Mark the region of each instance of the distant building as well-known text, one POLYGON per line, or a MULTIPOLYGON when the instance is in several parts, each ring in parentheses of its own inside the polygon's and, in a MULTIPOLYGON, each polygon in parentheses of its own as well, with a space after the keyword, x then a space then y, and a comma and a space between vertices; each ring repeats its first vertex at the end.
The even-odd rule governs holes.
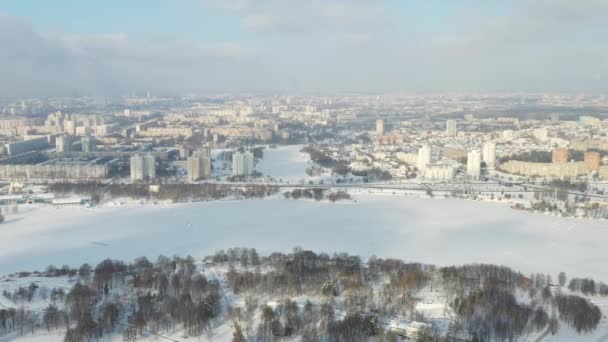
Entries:
POLYGON ((254 157, 253 153, 251 151, 247 151, 243 153, 238 152, 234 153, 232 157, 232 176, 247 176, 253 174, 255 170, 254 157))
POLYGON ((85 135, 81 140, 82 152, 87 153, 91 153, 95 151, 96 147, 96 141, 94 137, 90 135, 85 135))
POLYGON ((599 152, 590 151, 584 153, 584 162, 586 169, 592 172, 599 172, 600 168, 600 156, 599 152))
POLYGON ((131 180, 134 181, 152 180, 156 178, 156 168, 155 163, 156 161, 154 155, 150 154, 142 155, 138 154, 131 157, 130 160, 130 172, 131 180))
POLYGON ((489 169, 494 169, 495 167, 496 155, 496 144, 493 142, 486 142, 483 144, 482 155, 483 161, 484 161, 486 165, 489 169))
POLYGON ((188 146, 183 145, 179 147, 179 156, 181 160, 187 159, 190 155, 190 150, 188 147, 188 146))
POLYGON ((446 121, 446 135, 450 137, 453 137, 457 135, 457 124, 456 120, 451 119, 446 121))
POLYGON ((428 145, 424 145, 418 150, 417 167, 421 174, 424 174, 425 168, 426 170, 427 165, 431 163, 431 149, 428 145))
POLYGON ((573 178, 587 174, 586 166, 584 162, 572 162, 560 164, 550 163, 539 163, 511 160, 500 165, 500 169, 508 173, 526 176, 538 176, 548 178, 568 179, 573 178))
POLYGON ((40 179, 48 180, 53 179, 71 180, 102 179, 107 178, 109 170, 107 163, 99 163, 99 159, 82 159, 56 158, 37 164, 14 164, 0 165, 0 178, 5 179, 21 180, 40 179))
POLYGON ((608 166, 600 166, 599 171, 599 175, 600 179, 607 180, 608 180, 608 166))
POLYGON ((397 152, 395 155, 397 159, 406 163, 413 165, 417 165, 418 154, 413 153, 397 152))
POLYGON ((395 145, 395 144, 399 145, 403 144, 404 140, 404 136, 397 134, 392 134, 388 135, 376 136, 373 140, 374 144, 383 145, 395 145))
POLYGON ((76 122, 72 120, 65 120, 64 123, 64 131, 71 135, 75 135, 76 133, 76 122))
POLYGON ((479 150, 473 150, 468 153, 467 158, 467 174, 473 179, 479 179, 481 173, 480 169, 481 163, 481 158, 479 150))
POLYGON ((557 164, 563 164, 568 163, 568 149, 559 148, 557 149, 553 149, 552 152, 552 163, 557 164))
POLYGON ((63 135, 56 138, 56 152, 65 154, 73 152, 72 151, 72 142, 73 144, 72 136, 68 135, 63 135))
POLYGON ((172 137, 176 136, 191 137, 194 133, 193 127, 150 127, 149 129, 143 130, 138 131, 138 135, 142 137, 172 137))
POLYGON ((424 178, 428 179, 443 180, 450 180, 454 178, 456 174, 456 167, 452 165, 446 164, 437 164, 433 165, 427 165, 424 171, 424 178))
POLYGON ((5 144, 6 151, 8 155, 15 155, 31 151, 47 148, 49 143, 47 137, 38 138, 27 140, 11 143, 5 144))
POLYGON ((195 153, 187 159, 187 164, 188 182, 194 182, 201 179, 208 179, 211 175, 211 159, 207 151, 203 151, 195 153))
POLYGON ((43 124, 43 120, 39 119, 14 118, 10 119, 0 119, 0 129, 5 129, 18 128, 30 126, 37 126, 43 124))
POLYGON ((443 153, 444 157, 454 160, 458 160, 465 159, 467 156, 467 152, 465 149, 461 148, 455 146, 445 145, 443 149, 443 153))
POLYGON ((582 125, 591 126, 595 125, 599 125, 601 122, 602 121, 598 118, 590 116, 580 116, 579 119, 579 123, 582 125))
POLYGON ((601 139, 589 139, 585 140, 575 140, 571 142, 571 145, 572 149, 579 151, 585 151, 589 149, 595 149, 599 150, 608 151, 608 141, 604 141, 601 139))
POLYGON ((305 112, 308 113, 312 113, 316 112, 316 107, 312 105, 306 105, 305 108, 305 112))
POLYGON ((377 136, 381 136, 384 135, 384 121, 381 119, 377 119, 376 122, 376 134, 377 136))
POLYGON ((538 129, 534 129, 533 134, 536 139, 542 141, 547 141, 548 139, 548 132, 546 128, 536 128, 538 129))

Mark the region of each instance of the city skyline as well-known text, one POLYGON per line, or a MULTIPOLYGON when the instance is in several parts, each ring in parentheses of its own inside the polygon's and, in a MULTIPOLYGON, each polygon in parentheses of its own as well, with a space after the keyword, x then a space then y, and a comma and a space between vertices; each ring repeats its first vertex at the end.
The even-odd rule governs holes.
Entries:
POLYGON ((608 337, 608 116, 608 48, 602 43, 608 28, 608 0, 456 1, 424 0, 107 0, 0 0, 0 341, 79 342, 96 340, 119 341, 341 342, 346 341, 606 341, 608 337))
POLYGON ((0 4, 0 44, 5 52, 0 55, 1 93, 5 96, 92 94, 110 96, 148 89, 155 93, 174 94, 232 92, 391 92, 395 91, 542 92, 599 93, 607 86, 602 76, 608 68, 605 48, 599 43, 607 24, 602 21, 608 5, 600 1, 548 1, 497 3, 470 1, 448 4, 436 1, 414 2, 353 0, 309 1, 246 0, 156 1, 134 1, 125 6, 117 1, 84 4, 67 0, 45 3, 27 0, 0 4))

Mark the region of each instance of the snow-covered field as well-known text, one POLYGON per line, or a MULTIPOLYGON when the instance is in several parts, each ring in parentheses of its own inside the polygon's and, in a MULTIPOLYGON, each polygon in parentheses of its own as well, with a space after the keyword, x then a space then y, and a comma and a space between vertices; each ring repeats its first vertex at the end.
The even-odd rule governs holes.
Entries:
POLYGON ((597 280, 608 281, 608 255, 605 251, 608 238, 608 224, 604 221, 570 219, 516 211, 503 204, 456 199, 412 199, 400 196, 383 196, 359 194, 354 202, 333 203, 298 200, 272 199, 136 206, 85 208, 32 207, 17 214, 7 216, 7 221, 0 226, 0 274, 26 270, 43 270, 48 264, 78 266, 85 262, 94 263, 106 257, 128 259, 144 255, 154 258, 160 254, 201 256, 213 253, 217 249, 238 246, 255 247, 262 253, 278 250, 287 251, 296 246, 327 252, 344 251, 364 256, 376 255, 437 264, 490 263, 507 265, 527 273, 536 272, 555 274, 563 270, 570 276, 591 276, 597 280))
POLYGON ((278 180, 282 179, 285 182, 297 182, 305 179, 307 176, 305 172, 306 168, 309 167, 310 159, 308 155, 299 151, 305 146, 301 145, 291 145, 289 146, 278 146, 275 148, 268 148, 264 149, 264 157, 256 164, 256 170, 260 172, 265 176, 270 176, 278 180))
POLYGON ((328 170, 322 174, 310 176, 306 174, 306 169, 314 165, 308 154, 300 151, 306 145, 289 145, 287 146, 278 146, 275 148, 268 147, 264 149, 264 157, 257 162, 256 166, 256 170, 262 173, 263 177, 269 178, 273 181, 277 182, 295 184, 301 184, 311 182, 317 183, 320 181, 330 181, 335 179, 328 170))

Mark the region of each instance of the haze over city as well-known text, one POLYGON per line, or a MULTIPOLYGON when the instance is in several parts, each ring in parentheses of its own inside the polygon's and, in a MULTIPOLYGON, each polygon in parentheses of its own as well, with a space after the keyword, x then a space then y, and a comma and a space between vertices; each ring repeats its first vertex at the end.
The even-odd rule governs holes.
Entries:
POLYGON ((485 1, 317 0, 219 0, 45 1, 0 1, 0 341, 69 342, 101 341, 364 342, 608 341, 608 128, 607 63, 608 1, 590 0, 485 1))

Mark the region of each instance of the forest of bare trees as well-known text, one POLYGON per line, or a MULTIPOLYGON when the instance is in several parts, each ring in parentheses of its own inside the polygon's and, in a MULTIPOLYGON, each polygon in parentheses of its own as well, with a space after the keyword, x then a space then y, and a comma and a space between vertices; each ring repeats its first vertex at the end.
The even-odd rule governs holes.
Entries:
POLYGON ((106 185, 98 183, 54 183, 49 185, 49 190, 55 194, 70 195, 74 194, 90 197, 95 204, 107 199, 120 198, 127 198, 157 201, 170 200, 175 202, 199 201, 220 199, 232 196, 242 198, 262 198, 276 193, 280 190, 272 185, 252 184, 245 186, 234 186, 222 184, 205 183, 203 184, 160 184, 157 191, 150 191, 149 185, 143 184, 112 184, 106 185))
POLYGON ((396 341, 405 338, 421 341, 515 341, 531 334, 557 333, 561 326, 569 326, 581 335, 594 331, 602 316, 601 310, 584 296, 608 295, 608 286, 586 278, 572 278, 569 282, 564 272, 556 277, 558 284, 553 284, 550 276, 542 274, 523 275, 506 267, 490 265, 471 265, 444 267, 372 257, 365 261, 357 256, 344 253, 324 254, 298 248, 289 253, 277 252, 262 256, 253 248, 232 248, 202 259, 159 256, 154 262, 143 256, 130 262, 106 259, 93 266, 84 264, 78 268, 49 266, 45 271, 10 275, 14 279, 38 279, 27 286, 16 287, 1 294, 14 306, 0 308, 0 334, 11 336, 34 334, 38 331, 61 331, 69 342, 100 340, 106 335, 132 342, 143 336, 191 336, 215 340, 218 326, 229 325, 232 341, 276 341, 298 335, 305 341, 396 341), (425 296, 439 292, 446 309, 443 317, 427 317, 416 309, 425 296), (44 279, 61 278, 69 281, 70 287, 46 288, 44 279), (28 309, 35 301, 47 303, 43 310, 28 309), (397 318, 407 325, 392 324, 397 318))

